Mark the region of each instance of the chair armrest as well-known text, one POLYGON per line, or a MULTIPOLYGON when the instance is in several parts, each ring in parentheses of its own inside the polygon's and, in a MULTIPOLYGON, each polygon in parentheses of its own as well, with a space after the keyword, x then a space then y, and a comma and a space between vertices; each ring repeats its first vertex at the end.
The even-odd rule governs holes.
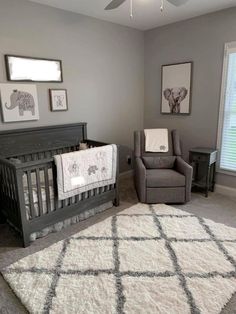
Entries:
POLYGON ((182 174, 186 176, 187 175, 191 175, 193 171, 193 169, 191 165, 190 165, 186 162, 180 157, 178 156, 176 159, 176 170, 182 174))
POLYGON ((140 201, 143 202, 147 201, 146 200, 146 169, 141 158, 137 157, 134 160, 134 177, 136 190, 140 201))
POLYGON ((186 186, 185 185, 186 191, 186 202, 189 201, 190 201, 191 197, 192 176, 193 176, 193 168, 186 162, 180 157, 178 156, 176 159, 176 170, 180 173, 185 176, 186 186))

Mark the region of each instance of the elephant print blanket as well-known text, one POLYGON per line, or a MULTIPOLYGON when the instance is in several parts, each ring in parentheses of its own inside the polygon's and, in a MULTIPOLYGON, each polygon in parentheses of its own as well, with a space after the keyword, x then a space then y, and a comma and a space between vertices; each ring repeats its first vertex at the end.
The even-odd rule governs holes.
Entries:
POLYGON ((145 136, 145 151, 148 152, 167 152, 169 151, 168 134, 168 129, 146 129, 144 130, 145 136))
POLYGON ((57 179, 58 195, 59 201, 87 191, 93 189, 116 183, 117 155, 117 146, 113 144, 109 145, 103 146, 80 151, 63 154, 54 156, 54 160, 57 168, 57 179))

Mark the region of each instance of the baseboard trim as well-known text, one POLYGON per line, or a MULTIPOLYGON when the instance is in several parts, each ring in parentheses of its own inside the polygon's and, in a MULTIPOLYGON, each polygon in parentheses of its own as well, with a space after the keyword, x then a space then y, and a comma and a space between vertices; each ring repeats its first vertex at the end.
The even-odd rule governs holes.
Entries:
POLYGON ((134 171, 132 170, 128 170, 128 171, 120 173, 119 176, 120 179, 127 178, 132 178, 133 176, 134 171))
POLYGON ((225 195, 226 196, 235 197, 236 193, 236 189, 235 188, 227 187, 229 186, 220 185, 216 184, 215 187, 215 192, 221 194, 225 195))

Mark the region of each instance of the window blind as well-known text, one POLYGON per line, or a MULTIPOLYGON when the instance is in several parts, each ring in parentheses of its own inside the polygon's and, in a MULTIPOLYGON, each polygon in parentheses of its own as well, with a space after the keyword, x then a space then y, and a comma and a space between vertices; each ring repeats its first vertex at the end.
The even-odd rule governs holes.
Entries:
POLYGON ((226 82, 222 82, 225 89, 225 94, 224 103, 222 132, 221 141, 220 164, 220 168, 224 170, 231 171, 236 171, 236 47, 228 50, 226 56, 227 71, 225 76, 226 82))

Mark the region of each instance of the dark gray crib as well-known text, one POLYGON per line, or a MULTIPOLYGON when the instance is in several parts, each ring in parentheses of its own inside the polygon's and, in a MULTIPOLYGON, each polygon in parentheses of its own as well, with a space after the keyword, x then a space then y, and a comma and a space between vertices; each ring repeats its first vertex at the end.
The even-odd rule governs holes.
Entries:
POLYGON ((79 142, 86 142, 94 147, 107 144, 87 139, 87 123, 73 124, 8 131, 0 132, 0 203, 2 214, 7 220, 12 225, 22 234, 24 248, 30 244, 30 235, 63 220, 73 217, 85 211, 101 205, 107 202, 112 201, 115 206, 119 206, 118 185, 118 166, 119 162, 117 157, 117 179, 115 184, 92 190, 61 201, 57 199, 57 186, 55 165, 53 159, 54 155, 78 150, 79 142), (26 205, 26 190, 28 200, 26 205), (37 203, 37 212, 35 209, 37 203), (53 199, 51 196, 53 192, 53 199))

